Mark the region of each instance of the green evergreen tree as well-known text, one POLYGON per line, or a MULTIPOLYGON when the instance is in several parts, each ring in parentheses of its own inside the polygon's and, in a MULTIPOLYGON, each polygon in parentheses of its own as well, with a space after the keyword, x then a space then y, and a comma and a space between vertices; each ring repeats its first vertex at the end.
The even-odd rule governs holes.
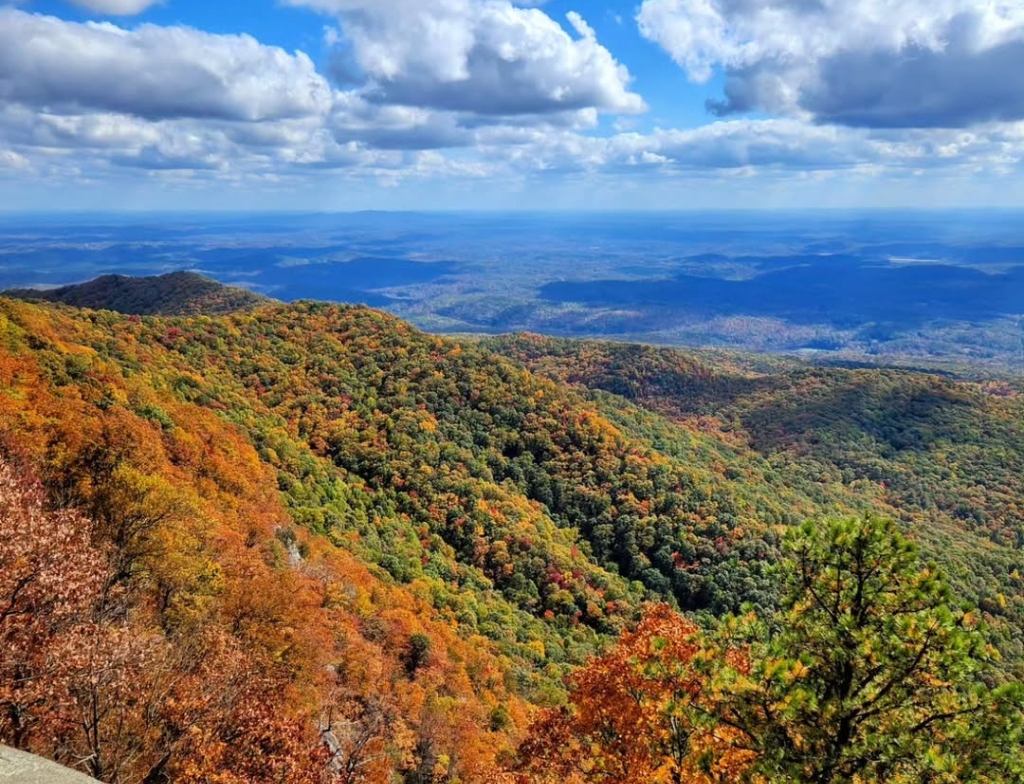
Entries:
POLYGON ((780 613, 768 622, 734 620, 724 633, 732 646, 742 634, 749 665, 719 672, 719 719, 738 733, 738 744, 757 754, 750 780, 823 784, 838 782, 1024 782, 1024 756, 1021 745, 1021 685, 993 685, 987 680, 994 651, 987 643, 975 613, 959 608, 940 572, 920 560, 916 548, 891 521, 868 517, 802 525, 788 540, 788 556, 782 564, 784 588, 780 613))

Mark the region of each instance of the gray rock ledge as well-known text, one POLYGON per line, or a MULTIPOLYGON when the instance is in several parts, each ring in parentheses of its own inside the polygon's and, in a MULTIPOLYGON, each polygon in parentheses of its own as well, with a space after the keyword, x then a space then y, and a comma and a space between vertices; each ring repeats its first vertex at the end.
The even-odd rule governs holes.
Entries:
POLYGON ((4 746, 0 746, 0 784, 95 784, 97 780, 39 757, 4 746))

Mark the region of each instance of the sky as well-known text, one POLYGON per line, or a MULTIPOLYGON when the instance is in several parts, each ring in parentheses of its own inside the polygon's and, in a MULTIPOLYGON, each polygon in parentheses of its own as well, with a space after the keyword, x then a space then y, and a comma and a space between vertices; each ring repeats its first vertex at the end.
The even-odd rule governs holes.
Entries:
POLYGON ((603 210, 1024 207, 1024 0, 0 0, 0 211, 83 210, 603 210))

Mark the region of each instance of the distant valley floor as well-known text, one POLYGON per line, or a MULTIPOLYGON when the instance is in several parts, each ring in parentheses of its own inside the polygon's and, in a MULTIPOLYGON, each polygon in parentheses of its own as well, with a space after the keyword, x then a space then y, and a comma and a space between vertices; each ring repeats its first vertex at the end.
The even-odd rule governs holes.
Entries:
POLYGON ((491 334, 526 331, 565 337, 600 337, 657 344, 788 354, 820 363, 900 364, 962 372, 1019 373, 1024 370, 1024 230, 1020 215, 1004 213, 821 213, 793 214, 534 215, 376 214, 208 217, 8 218, 0 223, 0 288, 52 287, 89 280, 104 274, 151 275, 189 269, 228 284, 285 301, 312 299, 364 304, 388 310, 427 330, 440 333, 491 334))

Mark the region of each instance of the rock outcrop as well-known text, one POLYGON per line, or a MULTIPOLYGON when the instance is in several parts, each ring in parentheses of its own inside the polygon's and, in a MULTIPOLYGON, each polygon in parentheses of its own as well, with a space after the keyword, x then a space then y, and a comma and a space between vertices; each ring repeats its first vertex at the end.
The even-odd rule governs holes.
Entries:
POLYGON ((4 746, 0 746, 0 784, 95 784, 95 780, 85 775, 39 757, 4 746))

